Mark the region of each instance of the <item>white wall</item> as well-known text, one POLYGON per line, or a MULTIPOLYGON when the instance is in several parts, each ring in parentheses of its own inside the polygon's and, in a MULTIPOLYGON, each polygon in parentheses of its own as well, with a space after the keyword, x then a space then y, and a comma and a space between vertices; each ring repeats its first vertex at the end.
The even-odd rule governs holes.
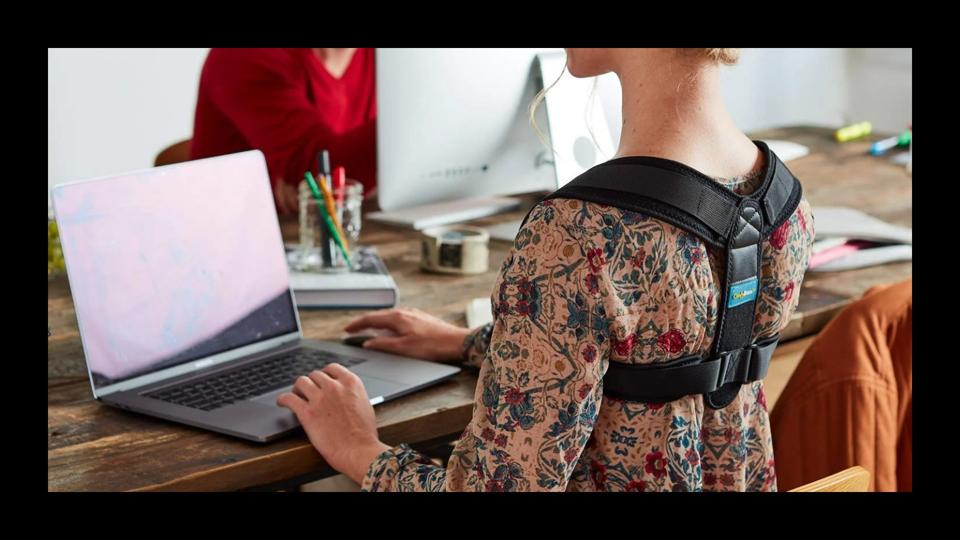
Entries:
MULTIPOLYGON (((722 68, 721 77, 725 99, 738 126, 746 132, 787 125, 805 124, 835 126, 866 120, 871 121, 877 131, 900 132, 912 121, 912 49, 748 49, 743 49, 740 61, 736 66, 722 68)), ((601 77, 600 94, 615 140, 619 140, 620 126, 620 84, 614 75, 601 77)))
POLYGON ((48 186, 64 182, 100 176, 152 166, 156 154, 172 143, 191 137, 194 111, 200 71, 208 49, 48 49, 48 186))
MULTIPOLYGON (((200 70, 208 49, 52 49, 48 51, 48 185, 151 166, 157 153, 170 144, 190 137, 200 70)), ((747 131, 791 124, 836 125, 870 119, 878 130, 900 132, 912 119, 912 49, 744 49, 739 65, 724 69, 722 76, 725 96, 738 126, 747 131)), ((615 76, 601 78, 600 92, 615 141, 619 140, 620 120, 620 90, 615 76)))
POLYGON ((912 49, 872 48, 874 49, 850 49, 850 81, 848 105, 848 115, 852 120, 869 120, 874 124, 874 129, 891 132, 900 132, 912 123, 912 49))
POLYGON ((721 77, 725 98, 739 127, 746 131, 750 131, 785 125, 805 124, 838 125, 843 123, 847 97, 847 82, 846 49, 743 49, 740 62, 736 66, 722 68, 721 77))

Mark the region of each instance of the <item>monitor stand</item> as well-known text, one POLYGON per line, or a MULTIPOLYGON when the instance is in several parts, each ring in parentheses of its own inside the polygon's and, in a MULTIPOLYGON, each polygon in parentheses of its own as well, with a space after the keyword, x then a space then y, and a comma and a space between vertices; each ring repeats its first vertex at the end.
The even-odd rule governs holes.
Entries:
POLYGON ((463 222, 519 209, 522 201, 518 198, 497 196, 485 196, 459 199, 385 211, 371 212, 366 217, 370 220, 418 230, 436 226, 463 222))

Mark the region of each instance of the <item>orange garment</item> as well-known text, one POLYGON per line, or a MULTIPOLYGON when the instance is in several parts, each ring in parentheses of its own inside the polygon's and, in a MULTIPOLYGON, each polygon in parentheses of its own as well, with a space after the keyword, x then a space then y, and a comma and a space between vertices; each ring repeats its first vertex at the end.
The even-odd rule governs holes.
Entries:
POLYGON ((843 310, 821 332, 806 352, 770 415, 779 489, 785 491, 858 464, 871 472, 871 491, 912 491, 912 278, 898 284, 873 287, 860 299, 843 310))

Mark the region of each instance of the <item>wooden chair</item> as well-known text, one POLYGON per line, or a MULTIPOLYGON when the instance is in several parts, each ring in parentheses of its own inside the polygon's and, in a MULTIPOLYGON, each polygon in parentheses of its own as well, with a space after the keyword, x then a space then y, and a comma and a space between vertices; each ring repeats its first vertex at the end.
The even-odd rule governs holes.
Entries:
POLYGON ((870 472, 859 466, 855 466, 826 477, 790 490, 790 492, 866 492, 870 481, 870 472))
POLYGON ((154 166, 160 166, 188 161, 189 159, 191 138, 174 144, 161 151, 157 156, 155 160, 154 166))

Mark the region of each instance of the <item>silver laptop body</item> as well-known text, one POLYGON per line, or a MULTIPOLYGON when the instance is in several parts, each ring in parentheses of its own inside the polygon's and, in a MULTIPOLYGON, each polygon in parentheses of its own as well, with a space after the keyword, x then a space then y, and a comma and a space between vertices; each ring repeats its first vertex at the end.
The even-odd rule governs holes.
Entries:
POLYGON ((266 442, 300 428, 295 414, 275 404, 278 394, 290 390, 296 377, 335 360, 359 375, 374 406, 454 376, 459 368, 332 343, 303 339, 294 297, 289 285, 284 249, 264 156, 257 150, 56 186, 53 190, 53 201, 88 371, 94 396, 109 405, 254 441, 266 442))

